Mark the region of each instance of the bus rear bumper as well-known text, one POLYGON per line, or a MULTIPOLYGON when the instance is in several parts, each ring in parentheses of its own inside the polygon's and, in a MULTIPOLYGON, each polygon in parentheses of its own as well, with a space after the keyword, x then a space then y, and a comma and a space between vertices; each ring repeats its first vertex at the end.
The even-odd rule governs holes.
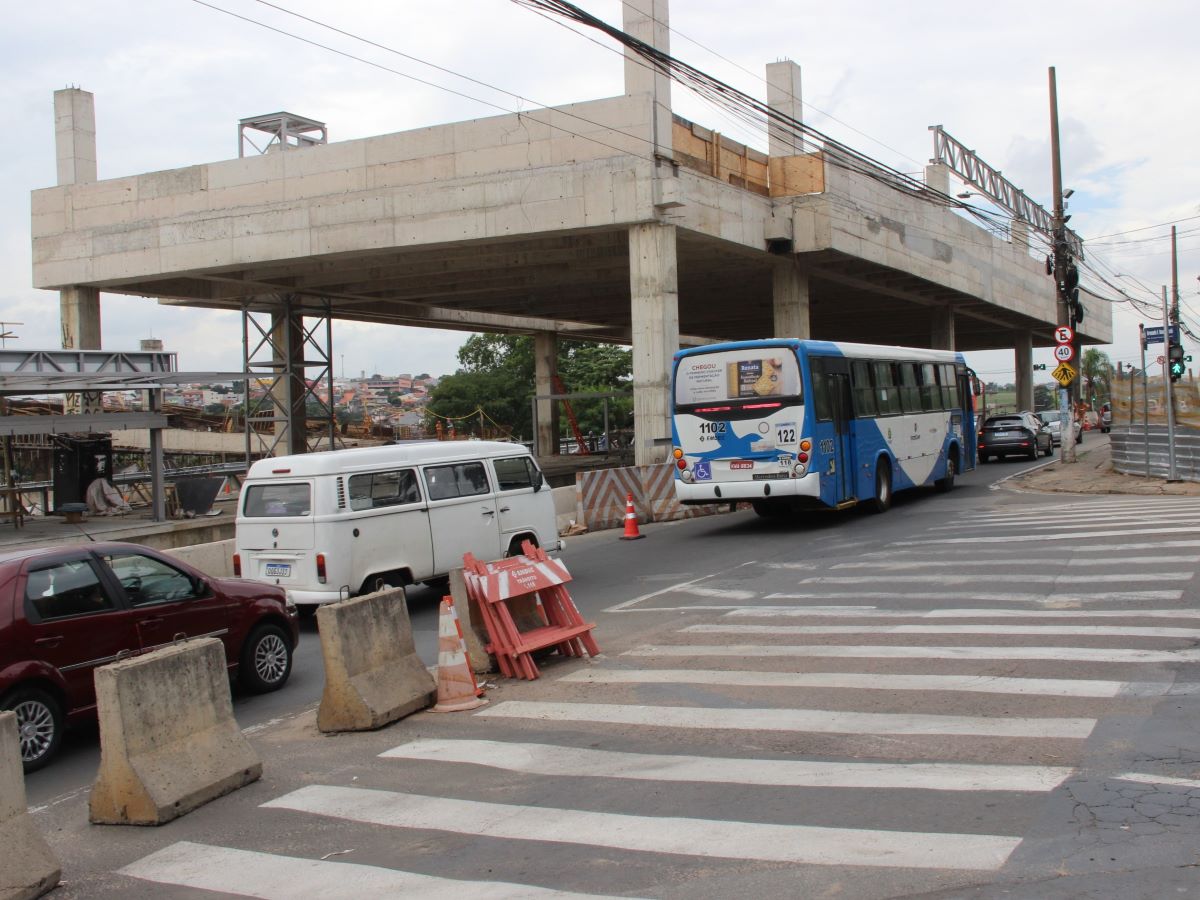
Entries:
POLYGON ((678 479, 674 481, 677 501, 686 505, 723 503, 760 500, 768 498, 820 498, 820 473, 810 472, 800 478, 777 479, 758 481, 708 482, 686 483, 678 479))

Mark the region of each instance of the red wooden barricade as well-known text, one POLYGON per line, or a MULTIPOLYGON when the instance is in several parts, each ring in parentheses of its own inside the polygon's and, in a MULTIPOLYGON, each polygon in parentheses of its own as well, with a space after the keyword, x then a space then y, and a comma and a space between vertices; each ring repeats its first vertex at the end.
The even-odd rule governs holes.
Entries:
POLYGON ((477 604, 489 636, 488 652, 495 655, 502 675, 535 680, 540 674, 532 653, 552 646, 565 656, 598 655, 599 649, 591 633, 595 623, 584 622, 564 585, 572 579, 564 564, 527 541, 522 544, 522 555, 493 562, 480 562, 471 553, 464 554, 464 575, 468 593, 477 604), (519 630, 507 602, 528 597, 539 600, 542 625, 523 631, 519 630))

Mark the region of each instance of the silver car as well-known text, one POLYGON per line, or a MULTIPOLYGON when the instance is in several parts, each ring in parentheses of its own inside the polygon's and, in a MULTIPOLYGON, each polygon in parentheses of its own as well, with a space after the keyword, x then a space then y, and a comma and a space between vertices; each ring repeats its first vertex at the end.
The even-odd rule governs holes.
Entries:
MULTIPOLYGON (((1035 415, 1048 426, 1051 432, 1053 447, 1061 446, 1061 416, 1058 410, 1038 411, 1035 415)), ((1082 423, 1077 416, 1074 421, 1075 439, 1076 445, 1082 441, 1082 423)))

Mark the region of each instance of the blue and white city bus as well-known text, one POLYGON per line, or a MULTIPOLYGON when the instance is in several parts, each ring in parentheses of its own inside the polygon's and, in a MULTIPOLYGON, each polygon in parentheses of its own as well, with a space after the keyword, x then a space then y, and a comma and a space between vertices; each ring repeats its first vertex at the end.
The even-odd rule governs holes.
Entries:
POLYGON ((948 491, 956 474, 976 467, 976 444, 971 377, 961 354, 950 351, 793 339, 774 339, 716 344, 680 351, 674 356, 672 428, 676 496, 684 505, 749 501, 760 515, 776 515, 803 508, 841 508, 865 502, 880 513, 890 507, 893 491, 931 484, 948 491))

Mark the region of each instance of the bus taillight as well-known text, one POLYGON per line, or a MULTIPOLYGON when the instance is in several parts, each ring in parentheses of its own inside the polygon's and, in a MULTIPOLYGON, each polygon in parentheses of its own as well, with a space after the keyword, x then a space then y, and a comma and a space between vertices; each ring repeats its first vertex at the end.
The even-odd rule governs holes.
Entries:
POLYGON ((812 446, 810 439, 801 439, 799 446, 800 450, 806 452, 810 451, 812 446))
POLYGON ((681 458, 676 460, 676 464, 678 469, 682 470, 687 468, 687 461, 681 458))

